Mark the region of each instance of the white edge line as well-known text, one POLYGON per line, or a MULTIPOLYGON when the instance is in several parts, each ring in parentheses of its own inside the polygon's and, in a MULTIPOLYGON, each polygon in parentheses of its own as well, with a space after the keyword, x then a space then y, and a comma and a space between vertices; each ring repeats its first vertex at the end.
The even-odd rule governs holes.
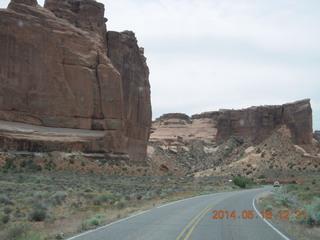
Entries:
POLYGON ((255 205, 255 201, 257 197, 258 196, 262 193, 258 194, 257 196, 255 196, 252 203, 255 210, 262 220, 266 222, 269 226, 281 236, 285 239, 287 240, 291 240, 287 237, 282 233, 275 227, 264 218, 262 218, 262 216, 257 209, 255 205))
MULTIPOLYGON (((79 234, 75 236, 66 239, 69 240, 75 239, 77 238, 90 233, 104 228, 112 225, 129 219, 145 213, 149 212, 149 211, 173 204, 184 201, 199 197, 203 197, 212 194, 206 194, 204 195, 196 196, 189 198, 179 200, 175 201, 162 205, 159 206, 155 208, 151 208, 151 209, 140 212, 137 213, 125 218, 119 220, 108 224, 95 229, 90 230, 79 234)), ((213 194, 215 194, 214 192, 213 194)), ((218 192, 217 194, 219 194, 218 192)))
POLYGON ((153 209, 151 209, 137 213, 125 218, 119 220, 108 224, 92 230, 88 231, 85 232, 69 238, 66 240, 71 240, 82 236, 98 230, 112 225, 129 219, 145 213, 150 211, 153 209))

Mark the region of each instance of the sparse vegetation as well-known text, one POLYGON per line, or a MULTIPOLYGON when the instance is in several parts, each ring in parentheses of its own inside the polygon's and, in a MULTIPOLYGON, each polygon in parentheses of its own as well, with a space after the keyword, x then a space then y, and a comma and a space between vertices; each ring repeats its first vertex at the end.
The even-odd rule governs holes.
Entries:
POLYGON ((290 184, 274 189, 271 194, 260 199, 259 204, 260 208, 266 210, 264 211, 270 210, 274 213, 272 220, 278 224, 293 235, 298 239, 320 239, 320 234, 319 230, 320 222, 320 186, 314 180, 301 184, 290 184), (291 213, 289 219, 281 218, 278 213, 281 211, 287 211, 291 213), (305 212, 300 216, 296 211, 305 212))
POLYGON ((200 179, 201 184, 194 182, 194 178, 189 177, 160 176, 156 177, 146 176, 107 176, 95 174, 79 174, 45 171, 38 172, 4 173, 0 175, 0 181, 3 185, 0 189, 0 239, 46 240, 63 239, 79 231, 91 229, 139 210, 151 207, 155 205, 196 195, 215 192, 221 190, 212 178, 207 177, 200 179))
POLYGON ((32 221, 41 222, 45 220, 46 216, 47 216, 46 211, 43 210, 39 210, 37 209, 33 211, 30 215, 30 220, 32 221))
POLYGON ((233 183, 241 188, 245 188, 250 186, 253 185, 253 180, 249 178, 241 177, 237 177, 233 179, 233 183))

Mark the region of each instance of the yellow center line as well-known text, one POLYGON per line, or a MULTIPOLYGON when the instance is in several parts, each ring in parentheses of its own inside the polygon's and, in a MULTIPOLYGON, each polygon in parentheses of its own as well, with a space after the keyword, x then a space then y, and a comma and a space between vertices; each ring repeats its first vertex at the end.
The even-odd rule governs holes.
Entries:
POLYGON ((176 239, 176 240, 180 240, 180 239, 185 233, 189 228, 188 234, 187 232, 186 236, 182 239, 187 240, 188 240, 196 226, 200 221, 212 208, 213 207, 222 201, 229 197, 233 196, 233 195, 222 198, 211 204, 200 212, 196 217, 194 217, 182 231, 176 239))

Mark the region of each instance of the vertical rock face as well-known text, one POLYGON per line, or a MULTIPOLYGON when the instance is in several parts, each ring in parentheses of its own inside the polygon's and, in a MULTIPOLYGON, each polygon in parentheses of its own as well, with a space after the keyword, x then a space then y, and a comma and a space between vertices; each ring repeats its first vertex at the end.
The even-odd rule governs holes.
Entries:
POLYGON ((149 70, 146 64, 146 59, 143 54, 143 49, 138 47, 137 41, 134 33, 130 31, 119 32, 108 31, 107 36, 108 56, 117 70, 119 71, 122 79, 122 87, 124 106, 124 115, 126 135, 128 136, 128 143, 127 143, 129 155, 134 156, 135 159, 145 159, 146 155, 147 145, 144 149, 140 147, 144 142, 148 142, 150 132, 151 120, 150 88, 149 80, 149 70))
MULTIPOLYGON (((133 161, 143 161, 148 140, 151 119, 150 94, 150 88, 148 78, 148 70, 143 56, 136 44, 133 48, 130 44, 131 39, 127 43, 119 42, 119 46, 128 45, 126 49, 118 49, 117 57, 121 55, 127 59, 121 62, 113 61, 119 64, 116 69, 107 55, 106 29, 103 4, 90 0, 46 0, 44 9, 38 5, 36 0, 12 0, 7 10, 0 9, 0 119, 8 121, 21 122, 50 127, 72 128, 105 131, 105 145, 98 151, 120 153, 128 153, 133 161), (139 155, 131 154, 132 148, 130 142, 134 142, 139 155), (128 54, 133 57, 127 58, 128 54)), ((113 42, 113 47, 118 43, 113 42)))
POLYGON ((314 140, 315 138, 320 144, 320 131, 315 131, 313 135, 314 140))
POLYGON ((290 131, 295 143, 300 145, 311 144, 312 140, 312 111, 309 98, 308 99, 278 106, 269 106, 253 107, 241 110, 222 110, 219 115, 217 129, 218 127, 217 140, 221 141, 229 138, 232 136, 237 136, 250 139, 256 142, 260 142, 270 135, 271 132, 281 125, 286 125, 290 131))
MULTIPOLYGON (((265 106, 255 107, 239 110, 223 110, 211 112, 206 112, 201 114, 197 114, 190 117, 184 114, 173 113, 169 114, 164 114, 153 123, 150 141, 165 141, 177 139, 177 137, 181 137, 186 140, 197 139, 203 140, 209 142, 222 142, 227 140, 231 137, 237 137, 258 143, 266 139, 278 128, 284 125, 289 129, 294 143, 300 145, 311 145, 313 135, 312 126, 312 111, 309 99, 277 106, 265 106)), ((313 136, 316 138, 316 134, 313 136)))
POLYGON ((188 115, 180 113, 175 113, 165 114, 155 120, 152 125, 150 140, 152 142, 165 143, 169 143, 183 140, 187 142, 188 141, 196 139, 203 141, 207 143, 212 143, 216 137, 217 131, 216 125, 217 117, 216 111, 211 113, 205 113, 197 115, 190 117, 188 115))

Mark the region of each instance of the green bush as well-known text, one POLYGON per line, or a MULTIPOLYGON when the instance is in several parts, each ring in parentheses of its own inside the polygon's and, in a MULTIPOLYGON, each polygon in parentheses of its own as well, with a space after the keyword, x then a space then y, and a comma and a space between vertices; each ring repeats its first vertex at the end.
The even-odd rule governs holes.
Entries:
POLYGON ((14 205, 14 203, 10 200, 8 196, 4 195, 0 195, 0 203, 7 205, 14 205))
POLYGON ((63 234, 64 233, 58 233, 55 235, 55 239, 59 240, 64 239, 63 234))
POLYGON ((93 218, 86 220, 82 222, 81 226, 83 230, 86 230, 92 227, 93 226, 99 226, 100 222, 100 220, 98 218, 94 217, 93 218))
POLYGON ((8 215, 4 215, 2 218, 2 222, 5 224, 9 222, 10 220, 10 216, 8 215))
POLYGON ((119 209, 120 210, 125 208, 128 204, 128 201, 124 199, 122 199, 118 202, 117 202, 116 206, 118 210, 119 209))
POLYGON ((26 235, 31 229, 32 228, 28 225, 24 224, 15 224, 6 228, 2 236, 3 236, 3 239, 18 239, 24 235, 26 235))
POLYGON ((106 203, 113 204, 116 200, 116 199, 112 194, 108 193, 106 194, 105 194, 94 197, 93 201, 94 205, 101 205, 106 203))
POLYGON ((53 170, 57 167, 55 163, 54 163, 52 159, 50 159, 50 161, 45 164, 45 169, 49 171, 53 170))
POLYGON ((233 179, 233 183, 241 188, 245 188, 253 184, 253 183, 252 179, 243 177, 237 177, 233 179))
POLYGON ((66 199, 68 195, 68 193, 64 192, 59 192, 61 191, 54 193, 50 198, 50 199, 54 205, 61 205, 66 199))
POLYGON ((14 160, 16 159, 12 158, 6 158, 5 161, 4 169, 15 169, 16 167, 14 163, 14 160))
POLYGON ((32 212, 29 217, 31 221, 34 221, 39 222, 44 221, 47 216, 46 211, 42 210, 36 210, 32 212))
POLYGON ((295 196, 288 192, 286 188, 280 187, 282 188, 276 188, 272 190, 272 196, 275 201, 276 206, 283 206, 288 207, 288 208, 297 206, 298 201, 296 197, 297 196, 295 196))
POLYGON ((3 210, 5 214, 10 214, 13 210, 11 208, 7 207, 5 207, 4 210, 3 210))
POLYGON ((304 209, 306 212, 306 219, 302 218, 297 220, 299 222, 314 226, 315 225, 319 226, 320 224, 320 198, 315 198, 315 199, 311 204, 307 205, 305 205, 304 209))
POLYGON ((272 211, 273 210, 273 206, 272 205, 268 205, 265 207, 265 211, 272 211))
POLYGON ((286 186, 286 188, 289 192, 294 191, 300 190, 299 189, 300 187, 298 185, 294 184, 290 184, 286 186))
POLYGON ((107 216, 107 215, 103 213, 99 213, 95 215, 94 218, 101 219, 102 218, 106 218, 107 216))

